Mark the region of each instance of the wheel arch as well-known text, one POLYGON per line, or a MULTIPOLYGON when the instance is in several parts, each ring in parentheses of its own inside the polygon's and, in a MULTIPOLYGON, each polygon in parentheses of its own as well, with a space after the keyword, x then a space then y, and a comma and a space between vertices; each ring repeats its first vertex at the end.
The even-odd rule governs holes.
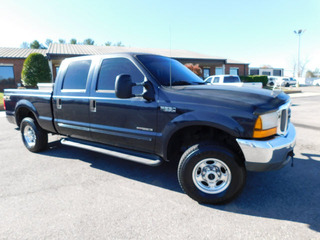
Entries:
POLYGON ((197 143, 206 142, 214 142, 225 145, 231 148, 231 150, 238 154, 240 160, 244 162, 244 156, 239 145, 238 144, 234 135, 230 134, 230 131, 225 131, 225 126, 223 129, 217 125, 213 125, 202 123, 181 125, 178 129, 170 134, 170 137, 168 137, 164 146, 164 159, 167 161, 179 161, 183 153, 191 146, 197 143))
POLYGON ((39 123, 38 119, 39 115, 36 109, 30 102, 25 100, 22 100, 18 102, 15 109, 15 118, 17 126, 20 127, 21 122, 25 117, 29 117, 33 119, 38 123, 39 123))

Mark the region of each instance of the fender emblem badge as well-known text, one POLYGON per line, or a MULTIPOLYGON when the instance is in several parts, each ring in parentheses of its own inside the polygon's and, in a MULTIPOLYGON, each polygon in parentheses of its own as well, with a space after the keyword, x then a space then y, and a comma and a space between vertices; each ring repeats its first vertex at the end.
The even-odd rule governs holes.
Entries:
POLYGON ((160 110, 164 112, 166 112, 175 113, 176 111, 176 107, 161 106, 160 105, 160 110))

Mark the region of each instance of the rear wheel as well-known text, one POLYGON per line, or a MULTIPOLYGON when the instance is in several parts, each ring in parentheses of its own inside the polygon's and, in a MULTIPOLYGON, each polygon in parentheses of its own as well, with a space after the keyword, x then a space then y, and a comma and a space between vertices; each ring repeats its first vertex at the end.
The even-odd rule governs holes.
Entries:
POLYGON ((23 119, 20 125, 20 128, 23 142, 27 149, 32 152, 39 152, 45 149, 46 149, 48 141, 48 134, 31 118, 28 117, 23 119))
POLYGON ((239 195, 245 185, 246 175, 244 164, 242 164, 234 153, 225 147, 212 144, 198 144, 191 147, 182 155, 178 168, 178 177, 180 185, 186 194, 200 203, 219 204, 225 203, 230 201, 239 195))

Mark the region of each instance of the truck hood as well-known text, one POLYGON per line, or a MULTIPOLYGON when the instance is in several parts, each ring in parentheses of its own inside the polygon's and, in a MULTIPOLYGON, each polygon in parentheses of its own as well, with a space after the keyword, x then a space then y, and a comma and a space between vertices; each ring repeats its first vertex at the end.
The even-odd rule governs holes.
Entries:
POLYGON ((274 91, 263 89, 252 88, 232 86, 212 85, 188 85, 186 86, 175 86, 166 89, 167 93, 175 95, 170 97, 169 99, 175 101, 183 101, 186 103, 190 103, 200 105, 212 106, 228 108, 235 108, 238 110, 249 110, 258 114, 270 111, 276 109, 290 100, 290 97, 286 94, 280 91, 274 91))

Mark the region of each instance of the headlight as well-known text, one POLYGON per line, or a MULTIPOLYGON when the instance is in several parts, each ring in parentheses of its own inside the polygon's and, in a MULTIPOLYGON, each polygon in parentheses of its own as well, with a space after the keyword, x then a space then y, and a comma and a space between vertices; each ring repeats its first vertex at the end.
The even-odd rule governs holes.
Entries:
POLYGON ((278 119, 278 115, 277 112, 273 112, 271 113, 260 115, 259 116, 256 121, 254 128, 253 134, 253 138, 263 138, 271 136, 276 134, 277 132, 278 119))

